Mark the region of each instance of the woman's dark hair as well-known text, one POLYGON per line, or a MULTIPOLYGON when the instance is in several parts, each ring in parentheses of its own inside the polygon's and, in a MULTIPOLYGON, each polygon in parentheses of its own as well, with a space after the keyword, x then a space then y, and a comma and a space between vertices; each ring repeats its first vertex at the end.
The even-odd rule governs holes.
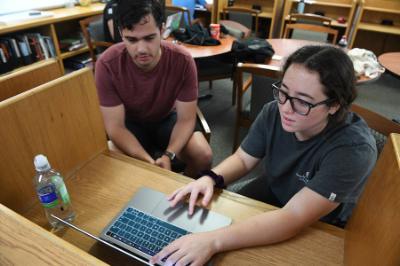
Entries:
POLYGON ((356 79, 352 61, 341 49, 326 45, 319 46, 306 46, 299 49, 291 55, 287 59, 283 68, 283 77, 288 69, 292 64, 299 64, 311 71, 318 72, 320 81, 324 88, 324 94, 330 99, 335 100, 329 105, 339 104, 340 106, 337 112, 331 117, 334 122, 340 122, 343 120, 351 105, 357 96, 355 85, 356 79))
POLYGON ((120 30, 125 29, 132 30, 133 26, 141 21, 145 16, 150 15, 154 17, 157 27, 161 29, 163 21, 164 12, 163 3, 165 1, 157 0, 118 0, 116 9, 115 20, 120 30))

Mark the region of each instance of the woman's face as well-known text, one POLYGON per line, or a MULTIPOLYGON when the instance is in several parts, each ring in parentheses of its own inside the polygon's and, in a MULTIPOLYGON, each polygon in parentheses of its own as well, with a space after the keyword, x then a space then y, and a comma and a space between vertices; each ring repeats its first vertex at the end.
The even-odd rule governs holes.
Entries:
MULTIPOLYGON (((328 116, 333 114, 337 111, 339 106, 328 107, 326 104, 322 104, 310 109, 309 114, 305 116, 295 113, 288 99, 283 105, 278 103, 282 126, 285 131, 295 133, 298 140, 303 141, 308 139, 320 133, 326 126, 328 122, 328 116)), ((280 89, 290 96, 297 98, 312 104, 318 103, 328 99, 323 90, 323 86, 319 80, 319 75, 317 72, 309 70, 300 64, 292 64, 287 70, 282 81, 280 89)))

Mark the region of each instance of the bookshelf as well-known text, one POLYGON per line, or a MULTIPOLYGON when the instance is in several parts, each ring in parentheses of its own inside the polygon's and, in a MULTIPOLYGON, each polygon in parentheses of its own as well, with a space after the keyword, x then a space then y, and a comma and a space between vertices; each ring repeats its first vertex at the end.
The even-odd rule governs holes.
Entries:
MULTIPOLYGON (((264 29, 267 33, 268 38, 273 38, 279 37, 279 27, 282 9, 283 8, 284 0, 235 0, 232 6, 236 7, 253 8, 254 5, 257 5, 261 7, 261 12, 258 16, 260 21, 259 30, 261 31, 264 29), (270 20, 269 27, 265 28, 268 23, 264 23, 267 20, 270 20)), ((221 15, 223 8, 228 6, 228 0, 214 0, 214 10, 213 14, 218 14, 214 21, 218 21, 221 15)))
POLYGON ((359 15, 355 24, 354 37, 351 41, 351 47, 357 47, 371 50, 378 55, 387 52, 400 50, 398 44, 400 41, 400 1, 396 0, 361 0, 360 5, 359 15), (384 20, 387 23, 392 25, 384 25, 384 20), (375 40, 372 43, 371 40, 375 40))
MULTIPOLYGON (((53 59, 57 60, 59 66, 62 73, 65 71, 64 67, 63 60, 89 51, 87 45, 74 51, 65 51, 60 49, 59 41, 64 38, 66 38, 72 34, 80 31, 79 20, 89 16, 100 14, 103 12, 104 4, 100 3, 94 3, 89 6, 84 7, 80 6, 76 6, 72 8, 61 8, 50 10, 52 16, 17 22, 11 22, 4 25, 0 25, 0 39, 8 38, 12 38, 15 36, 38 33, 44 36, 49 36, 54 44, 55 55, 53 59)), ((13 71, 16 71, 20 68, 16 67, 13 71)), ((8 72, 1 74, 6 76, 8 72)), ((33 67, 38 64, 34 63, 33 67)))
MULTIPOLYGON (((333 20, 331 25, 339 30, 341 34, 345 34, 350 41, 351 37, 351 30, 355 19, 355 15, 357 7, 357 0, 305 0, 305 8, 304 13, 322 13, 324 16, 332 18, 333 20), (345 18, 346 23, 340 23, 337 19, 341 17, 345 18)), ((282 20, 280 31, 280 36, 283 36, 284 30, 285 25, 291 13, 297 13, 297 6, 300 0, 287 0, 284 7, 283 11, 282 20)))

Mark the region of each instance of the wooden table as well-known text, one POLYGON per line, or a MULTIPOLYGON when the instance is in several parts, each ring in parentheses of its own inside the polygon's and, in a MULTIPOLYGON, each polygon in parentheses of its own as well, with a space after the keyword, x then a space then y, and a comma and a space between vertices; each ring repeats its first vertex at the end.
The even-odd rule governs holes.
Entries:
MULTIPOLYGON (((177 188, 191 181, 191 179, 143 162, 116 153, 105 151, 86 163, 83 167, 77 170, 66 182, 77 217, 73 223, 98 236, 101 231, 140 187, 144 185, 168 194, 177 188)), ((257 265, 280 264, 307 265, 339 265, 343 264, 344 231, 335 227, 318 222, 293 239, 278 244, 261 247, 250 248, 220 254, 216 256, 215 265, 257 265)), ((215 195, 209 207, 213 210, 233 218, 234 223, 266 211, 274 210, 274 207, 242 196, 228 191, 224 191, 215 195)), ((57 233, 57 235, 74 245, 107 263, 118 264, 124 264, 132 260, 124 255, 116 253, 108 248, 98 244, 93 240, 78 233, 71 229, 67 228, 57 233)), ((43 213, 42 207, 37 204, 24 216, 49 230, 49 227, 43 213)))
MULTIPOLYGON (((214 56, 230 52, 231 50, 232 44, 235 39, 235 38, 229 35, 225 35, 224 37, 220 38, 221 45, 211 46, 205 46, 195 45, 183 43, 178 42, 177 45, 181 45, 187 50, 188 50, 192 57, 196 59, 201 58, 214 56)), ((172 38, 167 40, 172 41, 172 38)))
POLYGON ((275 51, 274 57, 266 62, 266 64, 273 66, 282 67, 287 57, 300 48, 307 45, 321 45, 321 43, 319 42, 305 40, 289 39, 267 39, 267 40, 272 46, 275 51))
POLYGON ((386 69, 388 70, 392 73, 398 76, 400 76, 400 52, 392 52, 390 53, 385 53, 379 56, 378 59, 379 63, 386 69))
MULTIPOLYGON (((274 55, 271 59, 266 62, 266 64, 271 66, 282 67, 287 57, 300 48, 307 45, 332 45, 330 44, 326 44, 318 42, 305 40, 289 39, 266 39, 272 46, 275 51, 274 55)), ((366 76, 362 76, 358 77, 357 82, 358 84, 363 83, 370 82, 378 79, 380 76, 379 74, 377 77, 372 79, 366 76)), ((398 64, 397 66, 398 74, 400 70, 398 64)), ((397 63, 400 59, 400 56, 397 57, 397 63)))

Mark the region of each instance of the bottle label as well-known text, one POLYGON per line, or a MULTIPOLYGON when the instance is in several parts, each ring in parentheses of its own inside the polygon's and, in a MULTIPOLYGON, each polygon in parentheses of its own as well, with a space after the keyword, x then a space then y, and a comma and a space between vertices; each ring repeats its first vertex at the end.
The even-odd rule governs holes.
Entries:
POLYGON ((59 203, 59 201, 57 197, 56 190, 54 185, 49 185, 39 189, 38 192, 39 199, 42 204, 45 208, 52 208, 58 205, 59 203))
POLYGON ((65 204, 69 204, 70 202, 70 198, 64 182, 63 181, 61 177, 57 176, 52 176, 51 179, 54 184, 55 184, 58 191, 60 195, 62 200, 65 204))
POLYGON ((59 189, 60 194, 62 199, 64 203, 69 204, 70 202, 70 200, 68 192, 64 183, 59 189))

